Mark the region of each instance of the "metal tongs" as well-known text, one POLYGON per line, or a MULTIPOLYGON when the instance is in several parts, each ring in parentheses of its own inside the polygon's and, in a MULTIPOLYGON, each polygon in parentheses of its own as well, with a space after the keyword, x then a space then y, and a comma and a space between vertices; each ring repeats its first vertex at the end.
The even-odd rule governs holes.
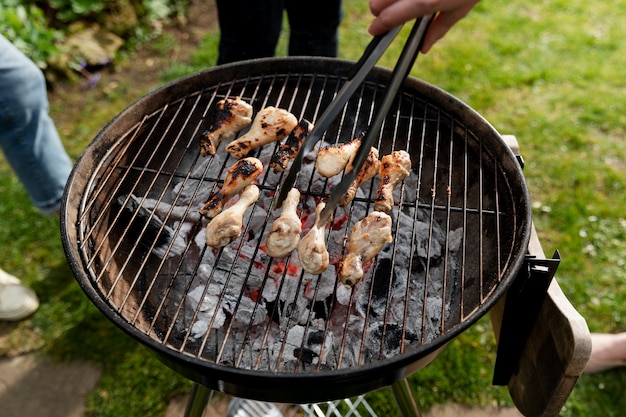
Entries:
MULTIPOLYGON (((416 59, 433 15, 427 15, 416 21, 393 71, 390 83, 386 90, 383 100, 368 129, 352 162, 352 169, 344 175, 340 183, 332 190, 324 208, 320 214, 319 224, 326 224, 330 217, 352 183, 363 165, 372 146, 379 134, 383 123, 401 85, 408 75, 416 59)), ((280 187, 279 194, 275 202, 275 208, 280 208, 287 195, 292 188, 300 171, 304 155, 310 152, 322 135, 364 80, 400 30, 401 25, 382 35, 377 36, 370 42, 363 55, 355 65, 351 75, 336 96, 317 121, 293 161, 288 174, 280 187)))

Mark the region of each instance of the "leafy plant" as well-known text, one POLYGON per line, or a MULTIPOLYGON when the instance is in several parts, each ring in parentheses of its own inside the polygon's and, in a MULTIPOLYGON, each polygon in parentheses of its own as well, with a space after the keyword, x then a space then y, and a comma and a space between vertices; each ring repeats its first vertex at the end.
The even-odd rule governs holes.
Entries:
POLYGON ((95 15, 101 12, 106 8, 107 1, 79 0, 48 0, 50 7, 57 11, 56 17, 63 22, 69 23, 91 15, 95 15))
POLYGON ((58 42, 62 41, 64 36, 61 31, 49 27, 44 15, 41 9, 34 5, 23 5, 20 1, 2 0, 0 4, 0 26, 3 35, 37 64, 42 69, 46 68, 48 60, 59 52, 58 42))

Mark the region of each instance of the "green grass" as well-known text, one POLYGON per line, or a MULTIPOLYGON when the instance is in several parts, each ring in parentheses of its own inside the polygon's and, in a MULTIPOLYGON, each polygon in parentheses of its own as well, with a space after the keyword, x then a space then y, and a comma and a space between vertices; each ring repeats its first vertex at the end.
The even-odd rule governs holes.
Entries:
MULTIPOLYGON (((427 55, 419 57, 412 74, 447 91, 469 104, 504 134, 516 134, 526 163, 525 171, 533 203, 533 216, 546 254, 558 249, 563 259, 556 275, 561 287, 594 331, 620 331, 626 328, 625 282, 626 224, 626 56, 625 0, 606 3, 592 3, 579 0, 531 0, 524 2, 482 2, 427 55)), ((189 382, 159 363, 148 352, 107 321, 84 296, 72 278, 59 241, 57 219, 41 216, 31 207, 22 188, 0 156, 0 229, 4 237, 0 250, 0 266, 24 278, 42 297, 41 311, 32 319, 16 325, 0 324, 0 353, 34 350, 61 360, 86 359, 103 367, 103 379, 88 397, 88 416, 161 416, 171 396, 189 390, 189 382)), ((448 402, 475 405, 511 404, 506 388, 491 386, 496 344, 488 320, 484 319, 453 341, 434 362, 410 378, 419 404, 424 409, 448 402)), ((76 158, 101 127, 126 105, 148 91, 137 92, 132 86, 121 86, 103 92, 98 100, 86 103, 76 120, 62 119, 63 107, 53 107, 53 114, 63 120, 59 127, 71 155, 76 158)), ((562 412, 562 416, 619 416, 626 407, 626 371, 614 371, 581 377, 562 412)), ((347 59, 356 60, 370 39, 366 30, 371 17, 364 0, 345 0, 345 17, 341 32, 340 55, 347 59)), ((195 55, 187 62, 178 62, 156 70, 152 87, 215 64, 218 34, 208 34, 195 55)), ((382 416, 396 413, 385 404, 392 396, 386 389, 370 396, 382 416)), ((165 54, 176 46, 174 38, 164 37, 153 46, 165 54)), ((397 42, 380 63, 392 67, 402 42, 397 42)), ((286 37, 282 38, 277 54, 285 55, 286 37)))

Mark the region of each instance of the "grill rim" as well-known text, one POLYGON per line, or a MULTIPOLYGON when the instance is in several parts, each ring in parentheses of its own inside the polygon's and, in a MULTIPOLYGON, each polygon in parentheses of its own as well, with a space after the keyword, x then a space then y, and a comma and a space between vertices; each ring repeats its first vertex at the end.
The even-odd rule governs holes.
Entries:
MULTIPOLYGON (((251 60, 208 69, 173 81, 149 93, 130 104, 102 128, 78 159, 70 176, 63 196, 60 221, 63 247, 70 266, 81 288, 102 313, 125 332, 153 350, 166 365, 195 381, 224 392, 260 400, 279 401, 313 402, 361 394, 393 383, 424 366, 423 360, 440 349, 486 314, 504 294, 523 263, 530 237, 531 221, 530 197, 521 169, 513 153, 492 125, 474 110, 454 96, 420 79, 409 77, 401 88, 428 92, 428 99, 471 128, 475 136, 486 134, 502 139, 489 144, 493 153, 500 156, 502 172, 511 174, 507 181, 519 187, 520 216, 514 217, 520 222, 514 252, 497 287, 478 308, 466 319, 435 339, 436 343, 429 343, 390 358, 352 368, 318 372, 296 373, 251 370, 213 363, 175 350, 155 340, 122 317, 93 283, 82 265, 78 228, 77 219, 85 201, 73 191, 81 180, 85 184, 92 179, 81 166, 96 167, 120 133, 125 133, 146 115, 189 92, 199 90, 198 81, 213 77, 217 79, 233 79, 278 73, 273 67, 283 72, 343 76, 346 68, 350 68, 353 62, 331 58, 313 58, 289 57, 251 60), (274 389, 272 393, 266 392, 269 378, 274 389), (312 387, 322 385, 322 390, 312 387), (256 384, 262 385, 260 391, 256 384)), ((383 84, 390 78, 391 70, 376 67, 367 80, 383 84)))

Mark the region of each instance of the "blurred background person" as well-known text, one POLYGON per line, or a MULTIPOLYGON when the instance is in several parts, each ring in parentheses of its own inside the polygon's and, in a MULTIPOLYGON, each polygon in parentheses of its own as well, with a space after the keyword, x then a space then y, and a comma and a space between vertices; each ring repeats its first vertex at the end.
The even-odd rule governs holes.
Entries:
POLYGON ((283 24, 283 14, 286 10, 289 26, 289 38, 288 55, 293 56, 319 56, 336 57, 338 52, 338 29, 342 19, 341 0, 318 0, 314 1, 296 0, 216 0, 220 32, 218 65, 244 60, 274 56, 283 24))
MULTIPOLYGON (((33 205, 44 214, 53 214, 59 212, 63 191, 73 165, 63 146, 55 126, 48 113, 49 108, 45 78, 40 69, 10 42, 0 34, 0 146, 8 162, 27 192, 33 205)), ((18 278, 0 269, 0 321, 14 321, 23 319, 34 313, 39 305, 37 297, 32 290, 24 286, 18 278)), ((4 200, 11 196, 2 196, 4 200)))

